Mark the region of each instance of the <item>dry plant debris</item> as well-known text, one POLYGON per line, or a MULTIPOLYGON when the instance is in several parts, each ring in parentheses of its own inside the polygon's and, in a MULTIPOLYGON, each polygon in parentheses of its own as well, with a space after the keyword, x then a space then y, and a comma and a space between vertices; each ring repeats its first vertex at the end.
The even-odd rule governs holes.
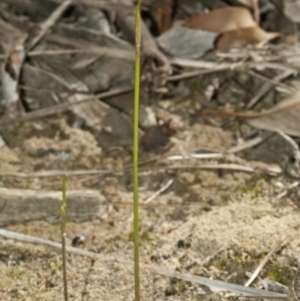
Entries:
MULTIPOLYGON (((146 267, 141 276, 143 300, 205 300, 230 298, 215 291, 232 289, 252 294, 261 293, 262 287, 279 289, 286 296, 287 287, 294 275, 299 251, 299 127, 300 53, 296 10, 298 2, 271 0, 189 0, 169 1, 143 0, 143 45, 140 137, 141 261, 146 267), (286 237, 294 239, 274 252, 274 246, 286 237), (205 112, 222 112, 232 118, 222 118, 205 112), (252 288, 243 287, 251 281, 252 288)), ((111 1, 79 0, 74 1, 2 0, 0 4, 0 60, 1 66, 0 105, 0 233, 8 238, 0 238, 0 300, 57 300, 62 298, 61 257, 51 246, 60 247, 59 206, 62 174, 68 174, 69 219, 67 226, 67 243, 71 251, 68 257, 68 277, 70 288, 70 300, 131 300, 133 295, 132 268, 119 262, 132 263, 132 111, 134 16, 132 0, 111 1), (44 239, 49 247, 12 240, 19 237, 44 239), (8 98, 17 104, 8 108, 8 98)))

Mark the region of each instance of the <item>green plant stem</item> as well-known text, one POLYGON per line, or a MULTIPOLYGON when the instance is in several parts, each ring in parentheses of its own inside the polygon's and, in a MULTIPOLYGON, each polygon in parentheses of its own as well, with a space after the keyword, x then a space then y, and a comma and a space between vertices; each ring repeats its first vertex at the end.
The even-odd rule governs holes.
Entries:
POLYGON ((63 276, 64 296, 64 301, 68 301, 67 279, 66 262, 66 230, 65 232, 66 226, 66 212, 67 208, 66 197, 66 176, 64 175, 62 179, 62 204, 60 209, 61 213, 61 226, 62 246, 62 262, 63 276))
POLYGON ((133 145, 133 181, 134 203, 134 261, 135 295, 135 301, 140 301, 140 283, 139 260, 139 215, 138 192, 138 162, 139 140, 138 134, 139 128, 138 129, 139 119, 139 107, 140 85, 140 63, 141 41, 141 0, 137 0, 136 8, 135 27, 135 80, 134 103, 134 122, 133 145))

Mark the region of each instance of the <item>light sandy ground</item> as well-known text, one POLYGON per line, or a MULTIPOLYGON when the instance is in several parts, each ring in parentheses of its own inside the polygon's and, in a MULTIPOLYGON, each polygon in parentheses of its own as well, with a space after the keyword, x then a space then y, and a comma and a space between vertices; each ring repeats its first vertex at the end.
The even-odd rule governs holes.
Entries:
MULTIPOLYGON (((141 262, 155 264, 189 273, 236 283, 244 284, 264 256, 280 241, 287 237, 293 238, 290 244, 282 248, 272 257, 259 276, 263 279, 269 277, 287 285, 295 271, 295 261, 300 251, 300 239, 298 235, 300 224, 297 189, 293 189, 284 197, 278 200, 277 196, 292 182, 283 176, 271 177, 261 170, 280 161, 288 147, 283 140, 270 139, 264 144, 254 149, 249 155, 232 157, 231 162, 259 168, 253 173, 182 168, 188 165, 193 166, 203 162, 186 160, 175 162, 179 169, 167 169, 173 162, 166 161, 158 169, 151 165, 142 166, 140 179, 141 221, 141 262), (174 180, 173 185, 147 205, 141 204, 170 179, 174 180), (272 149, 272 161, 269 155, 272 143, 278 146, 272 149)), ((101 148, 91 134, 82 130, 72 130, 61 120, 51 120, 53 132, 46 137, 37 135, 30 124, 18 130, 19 137, 13 147, 0 149, 1 164, 0 172, 30 171, 47 169, 114 168, 128 164, 129 156, 122 157, 105 155, 99 155, 101 148), (67 151, 74 146, 71 152, 67 151)), ((78 224, 69 221, 67 225, 68 246, 74 236, 82 234, 86 236, 85 245, 80 247, 114 258, 131 260, 133 252, 132 233, 132 212, 131 173, 126 173, 104 176, 95 175, 68 178, 68 189, 95 189, 101 192, 112 209, 100 219, 78 224)), ((58 251, 41 246, 34 246, 0 238, 0 300, 63 300, 62 283, 61 256, 58 251)), ((108 260, 98 260, 94 262, 87 258, 68 254, 68 279, 70 300, 133 300, 133 268, 108 260)), ((225 131, 213 126, 196 124, 190 128, 181 129, 172 141, 173 145, 162 157, 208 148, 214 151, 222 151, 237 143, 230 131, 225 131)), ((142 300, 211 300, 219 297, 208 293, 204 295, 198 285, 163 277, 141 269, 142 300)), ((6 226, 11 230, 60 242, 60 226, 37 220, 31 222, 6 226)), ((61 190, 61 177, 31 179, 3 177, 0 184, 5 188, 61 190)), ((261 281, 257 279, 253 286, 261 287, 261 281)), ((47 122, 38 121, 42 127, 47 128, 47 122)), ((142 160, 154 158, 151 153, 142 160)), ((219 161, 208 161, 215 164, 219 161)))

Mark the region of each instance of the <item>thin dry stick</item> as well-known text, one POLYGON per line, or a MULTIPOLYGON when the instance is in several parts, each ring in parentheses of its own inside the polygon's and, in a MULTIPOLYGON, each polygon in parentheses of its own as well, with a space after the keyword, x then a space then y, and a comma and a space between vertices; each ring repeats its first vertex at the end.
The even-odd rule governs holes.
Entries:
MULTIPOLYGON (((165 209, 181 207, 180 208, 190 209, 199 208, 199 209, 203 208, 203 205, 199 204, 195 204, 191 203, 187 205, 181 203, 179 204, 168 204, 150 203, 151 204, 140 203, 139 206, 142 207, 148 208, 157 207, 165 209)), ((123 201, 121 202, 110 202, 113 204, 119 206, 132 206, 132 202, 127 202, 123 201)))
POLYGON ((200 70, 189 72, 184 73, 177 75, 169 76, 167 80, 171 82, 186 79, 192 78, 200 75, 209 74, 217 72, 225 71, 231 69, 227 66, 220 66, 222 67, 217 67, 213 69, 200 70))
POLYGON ((206 69, 214 69, 218 67, 223 67, 232 69, 233 68, 236 66, 238 66, 242 64, 240 63, 223 63, 219 64, 215 62, 201 61, 188 59, 176 58, 170 58, 169 61, 171 64, 183 67, 193 68, 197 68, 197 69, 201 68, 206 69))
MULTIPOLYGON (((0 172, 0 176, 13 177, 19 178, 42 177, 55 177, 64 175, 71 176, 101 175, 114 174, 118 174, 122 175, 125 171, 123 169, 113 170, 108 170, 98 169, 100 170, 94 169, 96 170, 74 170, 76 171, 69 170, 65 171, 57 170, 53 170, 37 172, 22 173, 20 172, 0 172)), ((157 171, 173 170, 192 169, 222 170, 225 170, 254 173, 257 170, 253 167, 245 165, 225 163, 209 163, 207 164, 179 165, 167 166, 163 168, 159 166, 155 166, 151 167, 157 171)), ((283 171, 278 167, 274 166, 263 169, 257 169, 272 175, 278 175, 283 171)), ((141 172, 145 171, 149 172, 149 169, 145 167, 146 168, 140 168, 141 172)))
POLYGON ((152 195, 144 201, 144 204, 147 204, 151 202, 152 201, 163 192, 169 188, 172 184, 174 181, 174 179, 170 179, 168 182, 152 195))
MULTIPOLYGON (((65 171, 59 170, 51 170, 47 171, 23 173, 19 172, 0 172, 0 176, 15 177, 23 178, 38 177, 55 177, 65 175, 70 176, 74 176, 99 175, 105 175, 113 173, 114 174, 119 174, 117 173, 124 174, 122 169, 112 171, 106 170, 95 170, 74 170, 76 171, 69 170, 65 171)), ((243 165, 233 164, 203 164, 197 165, 188 165, 168 166, 161 170, 170 169, 226 169, 236 171, 250 172, 250 173, 256 170, 252 167, 243 165)), ((162 168, 154 166, 153 169, 159 170, 162 168)))
POLYGON ((224 158, 224 154, 220 153, 207 153, 203 154, 191 153, 190 154, 182 155, 174 155, 167 157, 167 160, 171 160, 172 161, 176 160, 193 159, 219 159, 224 158))
POLYGON ((264 142, 268 139, 272 137, 274 134, 275 133, 270 133, 268 132, 264 134, 249 140, 244 142, 244 143, 231 147, 228 149, 227 149, 225 153, 232 154, 248 149, 253 147, 259 144, 264 142))
POLYGON ((111 1, 112 3, 107 2, 109 1, 89 0, 75 0, 73 4, 82 5, 82 4, 91 7, 107 10, 110 10, 118 12, 118 11, 132 13, 134 12, 134 6, 125 5, 121 3, 113 3, 113 1, 111 1))
POLYGON ((199 159, 224 159, 227 153, 228 154, 232 154, 248 149, 261 143, 265 141, 274 135, 274 133, 266 133, 266 134, 256 137, 245 142, 241 144, 231 147, 222 153, 206 153, 202 154, 192 153, 184 155, 174 155, 167 157, 167 160, 175 160, 192 159, 190 158, 199 159))
POLYGON ((214 259, 214 258, 225 250, 225 248, 221 248, 215 252, 211 255, 207 256, 202 262, 201 264, 204 266, 205 266, 214 259))
POLYGON ((289 136, 284 133, 281 131, 277 130, 277 133, 287 141, 291 147, 292 153, 293 151, 293 156, 297 163, 300 164, 300 152, 298 144, 289 136))
MULTIPOLYGON (((125 5, 121 3, 110 3, 114 1, 89 0, 74 0, 74 5, 85 5, 91 7, 102 9, 110 11, 116 11, 133 12, 134 7, 133 6, 125 5)), ((30 10, 30 6, 33 6, 30 0, 0 0, 0 2, 3 2, 15 7, 16 7, 22 10, 30 10)), ((56 1, 50 0, 57 3, 61 3, 61 1, 60 0, 56 1)), ((143 7, 142 8, 143 10, 147 10, 147 8, 143 7)))
POLYGON ((271 79, 258 73, 251 70, 249 70, 248 73, 255 77, 256 77, 262 80, 275 86, 281 87, 282 88, 289 93, 294 93, 298 92, 298 89, 280 82, 280 80, 286 79, 288 76, 292 75, 292 73, 287 71, 286 74, 281 74, 271 79), (278 81, 276 78, 277 77, 280 79, 278 81))
POLYGON ((132 51, 114 48, 104 47, 96 46, 98 47, 91 47, 79 49, 68 49, 50 50, 36 51, 32 51, 27 54, 27 56, 31 57, 42 56, 50 56, 65 55, 81 53, 85 53, 85 54, 89 53, 96 54, 100 56, 119 58, 126 60, 133 61, 133 55, 132 51))
MULTIPOLYGON (((96 52, 92 50, 94 49, 61 49, 57 50, 44 50, 32 51, 27 54, 27 56, 33 57, 40 56, 52 56, 65 55, 81 53, 91 53, 96 52)), ((109 49, 111 48, 106 47, 102 50, 104 50, 102 54, 109 54, 109 49)))
MULTIPOLYGON (((80 40, 80 41, 55 34, 47 34, 44 39, 47 41, 53 42, 64 46, 72 47, 80 49, 88 50, 96 53, 100 55, 104 55, 103 50, 108 48, 107 47, 99 46, 93 43, 80 40)), ((125 45, 123 46, 129 46, 129 48, 125 47, 125 49, 114 48, 110 48, 108 49, 112 52, 108 54, 112 56, 114 56, 115 55, 127 60, 134 61, 134 53, 131 49, 131 45, 126 42, 126 41, 119 39, 117 41, 125 45)), ((108 40, 113 39, 117 39, 113 36, 103 34, 103 38, 108 40)))
POLYGON ((99 175, 118 174, 123 174, 122 169, 114 170, 108 170, 101 169, 97 170, 52 170, 36 172, 15 172, 9 173, 11 172, 5 172, 1 173, 0 171, 0 176, 15 177, 21 178, 40 177, 40 178, 47 177, 54 177, 66 175, 67 176, 78 176, 95 175, 99 175))
POLYGON ((300 184, 300 182, 298 181, 296 181, 294 182, 285 189, 287 190, 285 190, 281 193, 277 195, 277 199, 281 199, 282 198, 286 195, 287 195, 288 191, 294 188, 299 186, 300 184))
POLYGON ((273 254, 279 249, 283 246, 284 242, 285 244, 285 245, 291 242, 293 238, 289 237, 290 238, 285 237, 282 241, 278 242, 268 253, 260 263, 248 281, 246 282, 245 286, 248 287, 256 278, 262 269, 268 261, 273 254))
POLYGON ((123 88, 119 88, 97 94, 96 95, 88 96, 86 98, 75 101, 71 103, 67 102, 62 103, 57 105, 27 113, 25 115, 18 117, 18 119, 11 118, 7 118, 0 120, 0 125, 4 124, 8 124, 12 122, 21 122, 26 121, 37 118, 40 118, 67 111, 72 106, 97 99, 99 98, 102 99, 122 94, 130 92, 133 90, 133 87, 125 87, 123 88))
POLYGON ((245 165, 220 163, 220 164, 209 163, 207 164, 201 164, 196 167, 186 165, 174 166, 168 167, 168 169, 180 169, 193 168, 191 169, 197 168, 208 169, 225 170, 240 171, 253 173, 255 170, 253 167, 245 165))
MULTIPOLYGON (((248 109, 250 109, 254 107, 261 98, 265 95, 272 89, 272 85, 271 85, 268 83, 266 83, 266 84, 262 86, 258 92, 250 101, 246 107, 248 109)), ((294 71, 292 70, 288 70, 278 75, 273 78, 273 80, 278 81, 282 80, 294 74, 294 71)))
POLYGON ((184 73, 177 75, 170 76, 168 77, 168 81, 178 81, 184 79, 192 78, 197 76, 200 75, 230 70, 234 70, 242 68, 247 69, 260 67, 258 68, 261 68, 273 69, 278 70, 289 71, 295 74, 299 73, 298 72, 297 70, 278 63, 269 63, 255 62, 245 63, 241 62, 243 63, 234 63, 228 66, 224 65, 222 65, 213 69, 209 70, 200 70, 189 72, 184 73))
POLYGON ((54 12, 48 17, 49 18, 40 25, 41 29, 37 36, 29 43, 26 50, 28 51, 35 47, 44 36, 49 29, 54 25, 67 9, 72 3, 73 0, 65 0, 62 4, 58 6, 54 12))

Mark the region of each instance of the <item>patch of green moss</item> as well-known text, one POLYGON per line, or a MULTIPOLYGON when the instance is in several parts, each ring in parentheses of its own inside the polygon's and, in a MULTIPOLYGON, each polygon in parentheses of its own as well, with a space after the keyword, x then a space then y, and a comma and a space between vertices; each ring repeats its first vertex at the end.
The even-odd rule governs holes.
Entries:
POLYGON ((244 194, 247 194, 251 196, 251 198, 256 198, 264 195, 264 189, 266 185, 266 180, 262 178, 261 178, 257 180, 256 179, 252 179, 252 180, 247 182, 246 185, 239 189, 238 188, 238 192, 240 192, 244 194))
POLYGON ((243 261, 241 257, 237 256, 235 256, 235 259, 236 263, 240 264, 241 266, 243 263, 243 261))
POLYGON ((62 265, 62 262, 56 262, 58 263, 51 262, 50 266, 51 272, 52 275, 56 274, 57 271, 61 269, 62 265))
POLYGON ((214 261, 214 266, 220 270, 223 270, 226 266, 226 261, 222 259, 219 260, 218 259, 215 263, 214 261))
POLYGON ((243 284, 249 279, 245 276, 246 272, 254 270, 265 255, 263 252, 259 253, 254 248, 253 252, 247 250, 247 253, 243 252, 240 248, 236 246, 237 247, 232 247, 230 251, 227 250, 219 254, 204 266, 209 269, 212 266, 219 269, 222 273, 220 274, 227 273, 224 276, 229 274, 234 275, 231 281, 236 283, 243 284))
POLYGON ((286 265, 285 265, 274 264, 269 267, 267 275, 269 279, 280 283, 287 286, 289 285, 294 276, 294 274, 290 266, 286 265))

